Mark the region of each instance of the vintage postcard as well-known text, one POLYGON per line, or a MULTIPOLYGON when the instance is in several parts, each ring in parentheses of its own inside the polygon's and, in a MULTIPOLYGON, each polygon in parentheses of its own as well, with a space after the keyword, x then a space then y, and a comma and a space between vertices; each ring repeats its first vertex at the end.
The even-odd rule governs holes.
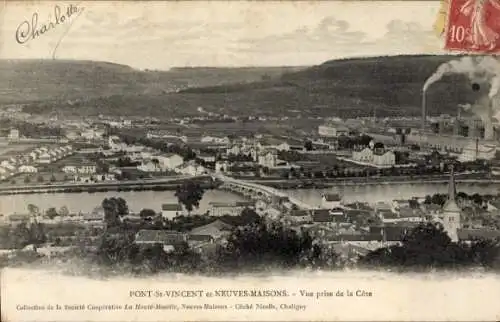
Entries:
POLYGON ((0 257, 1 321, 52 321, 500 321, 500 91, 500 0, 446 0, 440 1, 136 1, 5 1, 0 4, 0 257))

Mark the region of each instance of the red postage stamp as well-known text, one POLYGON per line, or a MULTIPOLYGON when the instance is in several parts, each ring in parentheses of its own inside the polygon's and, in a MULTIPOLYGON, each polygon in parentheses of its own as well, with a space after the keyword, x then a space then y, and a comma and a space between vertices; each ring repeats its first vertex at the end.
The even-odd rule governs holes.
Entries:
POLYGON ((482 53, 500 53, 500 0, 450 0, 447 20, 445 42, 445 49, 449 50, 458 51, 482 53))

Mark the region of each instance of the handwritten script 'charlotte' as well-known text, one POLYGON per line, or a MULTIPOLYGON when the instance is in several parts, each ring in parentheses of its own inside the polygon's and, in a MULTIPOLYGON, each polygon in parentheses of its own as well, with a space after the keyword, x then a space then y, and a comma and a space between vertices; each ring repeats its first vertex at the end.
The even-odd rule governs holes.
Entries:
POLYGON ((46 23, 39 25, 38 17, 39 17, 37 12, 33 13, 31 21, 26 20, 20 23, 16 30, 15 36, 17 43, 21 44, 25 44, 29 41, 37 38, 49 31, 55 28, 59 25, 69 22, 73 18, 78 17, 85 8, 70 4, 66 9, 64 13, 59 5, 54 6, 54 18, 50 14, 46 23))

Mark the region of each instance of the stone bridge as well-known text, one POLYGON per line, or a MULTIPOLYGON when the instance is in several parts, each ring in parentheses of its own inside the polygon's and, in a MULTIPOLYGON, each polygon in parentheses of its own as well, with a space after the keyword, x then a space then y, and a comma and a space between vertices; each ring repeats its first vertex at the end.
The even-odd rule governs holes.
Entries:
POLYGON ((297 206, 300 209, 312 209, 317 208, 287 194, 274 188, 255 183, 229 177, 222 174, 213 174, 213 179, 221 181, 223 183, 220 188, 236 192, 244 195, 253 199, 259 199, 271 203, 282 198, 297 206))

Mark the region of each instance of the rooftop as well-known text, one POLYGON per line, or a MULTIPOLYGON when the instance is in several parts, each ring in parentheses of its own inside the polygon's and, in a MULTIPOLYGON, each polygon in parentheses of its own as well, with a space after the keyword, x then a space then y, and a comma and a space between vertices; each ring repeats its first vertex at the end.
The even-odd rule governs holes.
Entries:
POLYGON ((327 193, 323 195, 323 197, 326 201, 330 202, 341 201, 341 196, 339 194, 327 193))
POLYGON ((182 211, 182 207, 181 205, 177 203, 178 204, 162 204, 162 211, 182 211))
POLYGON ((312 218, 314 222, 332 222, 333 220, 333 216, 328 209, 317 209, 312 211, 312 218))
POLYGON ((310 215, 309 211, 300 209, 295 210, 291 211, 290 216, 295 217, 299 217, 308 216, 310 215))
POLYGON ((158 230, 147 230, 143 229, 138 232, 135 237, 135 242, 152 243, 158 243, 170 245, 173 244, 179 244, 186 241, 186 235, 176 231, 158 230))
POLYGON ((458 229, 457 233, 460 240, 484 239, 493 239, 500 238, 500 230, 484 229, 458 229))

